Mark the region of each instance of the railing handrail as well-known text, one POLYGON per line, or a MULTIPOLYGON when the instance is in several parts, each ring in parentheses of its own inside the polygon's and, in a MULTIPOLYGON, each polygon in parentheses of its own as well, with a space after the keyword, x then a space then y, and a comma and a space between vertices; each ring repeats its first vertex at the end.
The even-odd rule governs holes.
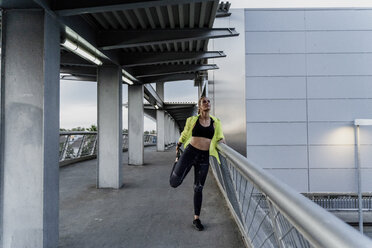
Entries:
POLYGON ((59 134, 62 135, 77 135, 92 134, 97 134, 97 131, 60 131, 59 134))
POLYGON ((299 231, 308 241, 317 247, 354 247, 363 248, 372 247, 372 240, 361 234, 356 230, 339 219, 335 216, 311 201, 284 183, 280 181, 252 162, 228 146, 220 143, 217 148, 225 156, 229 159, 234 162, 233 166, 240 172, 243 177, 250 181, 260 189, 264 195, 266 195, 281 212, 299 231))
MULTIPOLYGON (((62 135, 78 135, 91 134, 95 134, 99 133, 96 131, 60 131, 59 134, 62 135)), ((156 136, 156 134, 143 134, 145 135, 152 136, 156 136)), ((121 133, 124 135, 125 134, 127 135, 128 133, 126 132, 121 133)))

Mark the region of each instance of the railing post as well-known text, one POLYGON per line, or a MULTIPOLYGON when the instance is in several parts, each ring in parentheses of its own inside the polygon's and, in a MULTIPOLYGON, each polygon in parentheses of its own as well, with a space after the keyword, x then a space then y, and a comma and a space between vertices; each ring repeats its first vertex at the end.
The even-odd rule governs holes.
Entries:
POLYGON ((67 135, 66 141, 65 141, 62 154, 60 161, 66 160, 65 159, 67 151, 68 143, 71 135, 67 135))
POLYGON ((276 220, 278 212, 276 214, 275 209, 271 202, 270 198, 267 197, 266 199, 269 207, 270 217, 272 224, 273 229, 275 237, 280 248, 285 248, 284 245, 279 236, 280 231, 279 233, 280 228, 276 220))
POLYGON ((91 150, 90 155, 94 155, 97 143, 98 139, 98 135, 96 134, 95 133, 95 137, 93 145, 91 150))
POLYGON ((79 147, 77 154, 77 156, 75 157, 79 158, 81 156, 82 148, 84 144, 86 135, 84 134, 83 136, 80 144, 79 147))

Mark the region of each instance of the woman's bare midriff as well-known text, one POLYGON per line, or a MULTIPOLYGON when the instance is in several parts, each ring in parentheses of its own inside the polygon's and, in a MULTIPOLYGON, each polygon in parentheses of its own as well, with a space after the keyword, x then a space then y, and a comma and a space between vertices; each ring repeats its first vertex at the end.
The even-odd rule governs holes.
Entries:
POLYGON ((206 138, 202 137, 192 137, 190 143, 192 146, 200 150, 207 151, 208 151, 210 147, 211 139, 206 138))

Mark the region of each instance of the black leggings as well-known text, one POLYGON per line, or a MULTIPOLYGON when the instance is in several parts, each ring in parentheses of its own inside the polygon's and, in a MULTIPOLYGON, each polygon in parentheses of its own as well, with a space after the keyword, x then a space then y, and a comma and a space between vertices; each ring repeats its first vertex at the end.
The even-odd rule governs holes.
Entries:
POLYGON ((170 185, 175 188, 179 186, 190 170, 193 165, 194 167, 194 213, 199 216, 201 208, 202 202, 202 192, 205 181, 208 173, 209 165, 209 151, 203 151, 198 149, 194 147, 189 144, 175 166, 174 167, 170 177, 170 185))

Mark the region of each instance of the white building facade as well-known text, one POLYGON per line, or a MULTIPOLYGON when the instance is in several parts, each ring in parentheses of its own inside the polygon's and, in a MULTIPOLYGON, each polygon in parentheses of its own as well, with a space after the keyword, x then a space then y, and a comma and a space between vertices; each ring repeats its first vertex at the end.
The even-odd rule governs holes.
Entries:
MULTIPOLYGON (((221 69, 209 73, 209 90, 214 102, 215 113, 221 120, 223 125, 228 127, 225 131, 228 144, 232 143, 234 147, 253 161, 300 192, 341 192, 348 193, 357 191, 355 155, 354 119, 372 119, 372 21, 372 9, 299 9, 287 10, 283 9, 267 10, 232 9, 230 17, 216 19, 215 27, 226 26, 236 27, 241 36, 228 42, 216 40, 209 44, 215 50, 224 50, 228 56, 222 61, 218 61, 221 69), (223 101, 223 97, 228 97, 230 101, 223 101), (236 100, 230 102, 231 97, 236 100)), ((372 127, 360 127, 360 161, 362 170, 362 192, 372 191, 372 148, 372 127)))

